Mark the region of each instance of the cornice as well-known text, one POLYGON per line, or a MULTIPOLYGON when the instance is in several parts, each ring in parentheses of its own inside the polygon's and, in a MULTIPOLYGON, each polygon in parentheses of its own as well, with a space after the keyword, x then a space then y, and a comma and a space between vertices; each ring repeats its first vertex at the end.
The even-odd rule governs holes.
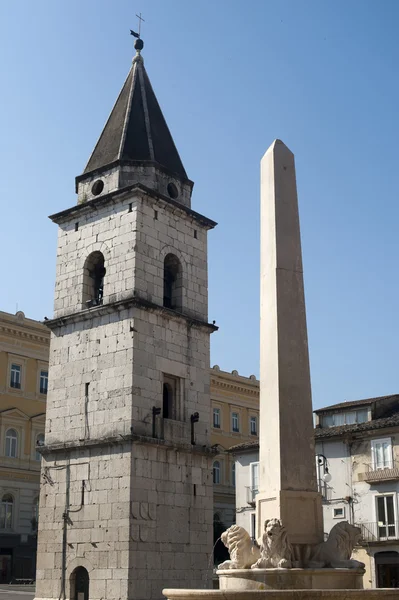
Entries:
POLYGON ((259 398, 259 384, 255 386, 250 384, 243 383, 239 383, 234 381, 227 381, 226 379, 222 379, 221 376, 215 375, 211 372, 211 385, 222 390, 238 392, 247 395, 252 396, 255 398, 259 398))
POLYGON ((46 326, 53 330, 61 328, 70 323, 76 323, 94 318, 106 314, 111 314, 116 310, 121 310, 131 307, 135 307, 167 316, 177 321, 186 322, 188 326, 193 326, 202 329, 206 329, 211 333, 218 330, 218 327, 214 325, 193 317, 148 301, 135 295, 133 295, 123 299, 109 302, 101 305, 86 309, 45 321, 46 326))
POLYGON ((47 456, 56 453, 62 453, 89 448, 124 445, 128 443, 135 444, 143 444, 175 450, 215 457, 216 451, 212 447, 187 444, 169 441, 157 438, 135 434, 128 435, 123 435, 108 437, 100 439, 89 439, 60 443, 55 443, 37 447, 37 451, 44 456, 47 456))
POLYGON ((14 326, 10 323, 5 324, 0 321, 0 335, 3 334, 11 337, 29 341, 38 342, 42 344, 49 345, 50 341, 50 333, 45 331, 41 334, 37 333, 34 333, 34 329, 24 325, 18 325, 14 326), (27 331, 28 327, 32 331, 27 331))

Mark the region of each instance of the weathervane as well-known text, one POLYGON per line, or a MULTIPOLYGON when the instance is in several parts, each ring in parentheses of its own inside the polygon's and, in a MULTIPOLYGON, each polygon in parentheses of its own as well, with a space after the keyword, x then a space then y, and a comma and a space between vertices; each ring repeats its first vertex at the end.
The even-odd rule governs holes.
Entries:
POLYGON ((141 35, 141 24, 142 20, 144 23, 145 21, 142 17, 140 11, 140 15, 137 15, 136 13, 136 18, 137 16, 139 20, 138 29, 138 33, 132 30, 130 30, 131 35, 132 35, 137 38, 140 39, 141 35))

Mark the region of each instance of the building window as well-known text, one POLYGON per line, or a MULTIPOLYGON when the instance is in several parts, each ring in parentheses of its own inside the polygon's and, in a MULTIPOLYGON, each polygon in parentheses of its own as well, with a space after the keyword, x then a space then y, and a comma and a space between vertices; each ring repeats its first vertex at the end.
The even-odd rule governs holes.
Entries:
POLYGON ((164 264, 164 289, 163 306, 176 310, 182 310, 182 270, 180 261, 174 254, 169 254, 165 257, 164 264))
POLYGON ((250 419, 250 434, 256 436, 258 432, 257 431, 257 417, 255 416, 251 416, 250 419))
POLYGON ((372 467, 375 470, 387 468, 392 468, 392 447, 390 438, 383 438, 385 439, 372 440, 371 443, 372 467))
POLYGON ((213 427, 215 428, 219 428, 221 427, 221 423, 220 414, 221 412, 219 408, 213 408, 213 427))
POLYGON ((251 484, 251 489, 257 493, 258 492, 259 478, 259 462, 255 462, 250 464, 251 484))
POLYGON ((333 511, 333 517, 334 519, 338 519, 345 518, 345 509, 344 507, 340 507, 338 508, 334 508, 333 511))
POLYGON ((235 412, 233 412, 232 415, 232 431, 235 432, 239 432, 239 414, 235 412))
POLYGON ((13 515, 13 506, 14 500, 11 494, 5 494, 2 498, 0 508, 0 529, 12 529, 13 515))
POLYGON ((84 268, 83 287, 83 292, 82 303, 84 308, 90 308, 103 303, 104 289, 104 280, 106 272, 104 258, 103 254, 99 251, 95 251, 88 256, 85 262, 84 268))
POLYGON ((38 453, 37 447, 40 447, 44 445, 44 435, 43 433, 39 433, 36 439, 36 448, 35 459, 38 461, 42 460, 41 459, 41 455, 39 451, 38 453))
POLYGON ((219 461, 215 461, 213 464, 213 483, 216 484, 220 484, 221 480, 221 470, 220 463, 219 461))
POLYGON ((11 363, 10 388, 21 389, 21 378, 22 368, 19 364, 11 363))
POLYGON ((17 443, 18 439, 17 432, 13 429, 9 429, 6 433, 5 455, 8 457, 16 458, 17 456, 17 443))
POLYGON ((46 370, 41 370, 40 373, 40 385, 39 389, 41 394, 47 394, 48 384, 48 371, 46 370))
POLYGON ((321 416, 321 423, 323 427, 330 427, 346 425, 359 423, 363 423, 368 421, 368 409, 360 409, 358 410, 350 411, 338 413, 334 413, 326 414, 321 416))
POLYGON ((256 515, 255 513, 251 513, 251 537, 254 542, 256 539, 256 515))
POLYGON ((162 416, 165 419, 170 419, 179 420, 179 410, 180 388, 180 379, 176 377, 169 375, 164 374, 163 379, 163 393, 162 416))
POLYGON ((377 520, 378 530, 378 539, 396 538, 395 514, 394 501, 394 495, 386 495, 382 496, 377 496, 376 501, 377 520))
POLYGON ((231 482, 232 486, 236 487, 236 467, 235 463, 232 464, 231 473, 231 482))

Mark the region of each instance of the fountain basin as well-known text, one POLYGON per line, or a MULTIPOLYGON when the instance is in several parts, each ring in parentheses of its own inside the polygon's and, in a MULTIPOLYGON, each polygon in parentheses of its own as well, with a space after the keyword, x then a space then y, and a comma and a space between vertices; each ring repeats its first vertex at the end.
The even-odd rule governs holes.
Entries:
POLYGON ((331 590, 348 589, 363 589, 363 581, 364 569, 328 568, 310 569, 294 568, 290 569, 272 568, 265 569, 242 569, 220 570, 216 572, 219 577, 219 586, 220 590, 238 591, 243 590, 307 590, 315 589, 322 590, 327 589, 331 590))
POLYGON ((340 589, 336 590, 319 589, 297 590, 243 590, 239 591, 227 590, 169 589, 163 589, 163 595, 170 600, 344 600, 398 600, 398 590, 393 588, 387 589, 349 589, 344 592, 340 589))

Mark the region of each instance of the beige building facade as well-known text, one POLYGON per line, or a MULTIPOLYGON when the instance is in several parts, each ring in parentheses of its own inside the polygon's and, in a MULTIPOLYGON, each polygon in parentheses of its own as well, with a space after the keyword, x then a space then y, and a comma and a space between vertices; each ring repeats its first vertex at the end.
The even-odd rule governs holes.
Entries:
POLYGON ((341 518, 360 526, 362 533, 362 543, 356 550, 355 557, 364 562, 366 567, 363 586, 372 588, 399 587, 399 394, 336 404, 316 411, 316 422, 315 437, 320 491, 323 495, 323 507, 325 531, 329 531, 341 518), (323 482, 324 459, 332 480, 327 483, 323 482))
POLYGON ((214 460, 213 467, 214 519, 227 527, 236 522, 236 491, 235 462, 232 455, 228 451, 231 447, 244 442, 257 442, 259 434, 259 382, 253 374, 248 377, 241 376, 236 370, 230 373, 221 370, 217 364, 211 370, 211 402, 212 406, 211 423, 211 442, 217 453, 214 460))
POLYGON ((14 579, 33 579, 35 575, 40 467, 40 453, 36 450, 44 441, 45 419, 48 376, 48 357, 50 332, 43 324, 25 317, 21 310, 14 315, 0 311, 0 583, 7 583, 14 579))

